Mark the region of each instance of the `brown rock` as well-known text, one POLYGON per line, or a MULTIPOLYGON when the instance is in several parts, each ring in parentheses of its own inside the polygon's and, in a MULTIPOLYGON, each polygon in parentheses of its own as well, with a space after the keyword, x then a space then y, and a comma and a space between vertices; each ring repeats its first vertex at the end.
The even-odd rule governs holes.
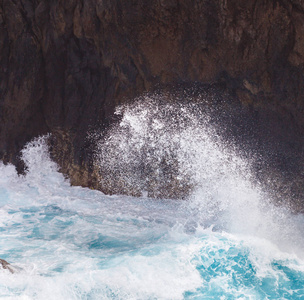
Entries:
POLYGON ((2 268, 2 269, 6 269, 10 271, 10 273, 15 273, 15 272, 12 266, 6 261, 2 259, 0 259, 0 264, 2 268))
MULTIPOLYGON (((231 95, 230 112, 234 114, 229 121, 235 135, 248 135, 252 130, 260 148, 255 146, 261 155, 270 160, 269 167, 273 174, 286 174, 287 181, 297 178, 303 173, 304 95, 304 37, 303 33, 304 5, 302 0, 256 1, 233 0, 171 1, 71 0, 67 1, 23 0, 0 0, 0 157, 6 161, 18 163, 18 153, 25 143, 34 137, 49 132, 62 135, 59 149, 54 149, 54 157, 64 172, 70 176, 75 184, 92 185, 91 181, 97 182, 93 169, 90 162, 91 150, 86 138, 88 130, 98 126, 105 128, 112 122, 114 107, 158 86, 173 86, 183 83, 221 86, 219 90, 231 95), (234 107, 238 107, 247 114, 235 112, 234 107)), ((237 139, 240 143, 246 137, 237 139)))

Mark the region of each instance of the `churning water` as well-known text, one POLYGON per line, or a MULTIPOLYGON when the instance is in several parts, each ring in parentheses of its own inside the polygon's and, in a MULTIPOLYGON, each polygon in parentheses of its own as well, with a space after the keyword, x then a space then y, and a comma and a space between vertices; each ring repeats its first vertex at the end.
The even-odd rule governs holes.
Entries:
POLYGON ((0 270, 0 297, 7 299, 276 299, 304 299, 304 251, 303 216, 290 214, 287 209, 273 206, 257 185, 253 185, 250 174, 250 165, 236 154, 232 145, 228 145, 220 139, 208 124, 208 116, 198 113, 197 107, 156 103, 152 98, 145 101, 120 109, 121 119, 101 140, 97 140, 96 162, 104 175, 101 183, 103 187, 117 195, 107 196, 100 192, 80 187, 71 187, 68 182, 57 170, 57 166, 50 160, 45 138, 39 138, 27 145, 21 155, 28 168, 26 176, 18 176, 13 166, 0 164, 0 257, 12 263, 19 270, 13 275, 7 270, 0 270), (119 196, 123 191, 137 196, 119 196), (181 196, 184 200, 168 199, 181 196))

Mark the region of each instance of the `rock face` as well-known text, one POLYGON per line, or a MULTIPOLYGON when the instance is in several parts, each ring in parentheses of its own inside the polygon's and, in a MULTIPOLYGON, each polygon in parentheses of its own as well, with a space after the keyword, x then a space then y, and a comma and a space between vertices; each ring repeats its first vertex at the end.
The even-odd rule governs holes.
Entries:
POLYGON ((23 145, 34 137, 49 132, 53 133, 53 156, 73 183, 99 188, 96 172, 91 164, 90 149, 86 136, 89 129, 99 126, 106 128, 112 121, 113 111, 116 106, 158 86, 166 89, 173 84, 188 84, 195 83, 215 85, 233 99, 231 106, 233 115, 225 121, 230 125, 230 136, 246 136, 238 142, 253 144, 260 154, 270 158, 267 168, 257 163, 257 173, 265 182, 269 177, 279 178, 280 184, 273 186, 285 195, 297 194, 299 200, 304 193, 301 184, 303 171, 304 95, 304 2, 300 0, 257 0, 253 1, 233 0, 165 0, 149 1, 95 0, 0 0, 0 156, 4 161, 19 164, 18 154, 23 145))

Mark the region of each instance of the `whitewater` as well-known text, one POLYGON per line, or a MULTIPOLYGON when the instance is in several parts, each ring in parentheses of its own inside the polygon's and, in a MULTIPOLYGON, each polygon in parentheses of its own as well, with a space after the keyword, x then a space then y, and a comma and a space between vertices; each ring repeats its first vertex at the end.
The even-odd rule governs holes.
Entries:
POLYGON ((117 112, 122 118, 104 135, 91 133, 90 137, 96 142, 95 161, 104 175, 102 185, 112 190, 113 196, 87 188, 71 186, 68 179, 58 172, 58 167, 50 158, 47 143, 48 137, 40 137, 26 145, 21 156, 27 168, 26 175, 17 175, 14 166, 0 163, 0 257, 10 262, 16 271, 13 275, 6 269, 0 270, 0 297, 4 299, 275 299, 304 299, 304 251, 303 216, 290 213, 288 207, 278 207, 269 200, 267 194, 251 177, 250 164, 231 144, 224 142, 213 129, 206 114, 198 112, 197 106, 160 103, 151 98, 134 104, 119 108, 117 112), (178 195, 181 190, 186 191, 179 200, 178 195), (121 195, 127 192, 133 196, 121 195))

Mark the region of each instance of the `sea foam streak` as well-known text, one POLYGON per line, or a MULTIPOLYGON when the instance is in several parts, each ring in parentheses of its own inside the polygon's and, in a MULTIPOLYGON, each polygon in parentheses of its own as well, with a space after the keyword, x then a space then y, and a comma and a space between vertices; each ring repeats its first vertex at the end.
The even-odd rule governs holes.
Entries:
POLYGON ((218 299, 298 299, 304 296, 303 235, 300 230, 303 225, 303 217, 291 215, 286 209, 273 207, 259 189, 251 184, 247 163, 237 156, 214 132, 191 108, 183 106, 171 107, 172 115, 166 119, 154 117, 162 114, 165 107, 170 113, 170 106, 163 107, 153 102, 124 108, 122 121, 114 127, 104 141, 99 141, 99 154, 97 160, 102 169, 113 167, 116 174, 134 170, 129 182, 135 184, 136 191, 145 194, 139 197, 121 196, 106 196, 100 192, 78 187, 70 187, 69 182, 57 171, 57 167, 50 159, 44 137, 37 139, 25 147, 22 157, 28 168, 28 174, 18 177, 12 165, 0 165, 0 257, 21 268, 19 273, 11 274, 6 270, 0 270, 0 297, 7 299, 218 299), (185 200, 154 199, 146 197, 146 192, 158 197, 157 187, 164 188, 164 184, 157 181, 174 177, 178 177, 178 187, 189 187, 191 191, 185 200), (185 114, 185 122, 170 124, 176 110, 185 114), (176 166, 172 168, 163 169, 164 160, 176 166), (154 115, 152 123, 147 124, 150 114, 154 115), (155 163, 156 175, 149 169, 155 163), (150 149, 147 153, 141 143, 150 149), (127 131, 129 140, 123 138, 127 131), (111 157, 104 153, 110 150, 111 157), (149 172, 142 172, 143 168, 149 172))

